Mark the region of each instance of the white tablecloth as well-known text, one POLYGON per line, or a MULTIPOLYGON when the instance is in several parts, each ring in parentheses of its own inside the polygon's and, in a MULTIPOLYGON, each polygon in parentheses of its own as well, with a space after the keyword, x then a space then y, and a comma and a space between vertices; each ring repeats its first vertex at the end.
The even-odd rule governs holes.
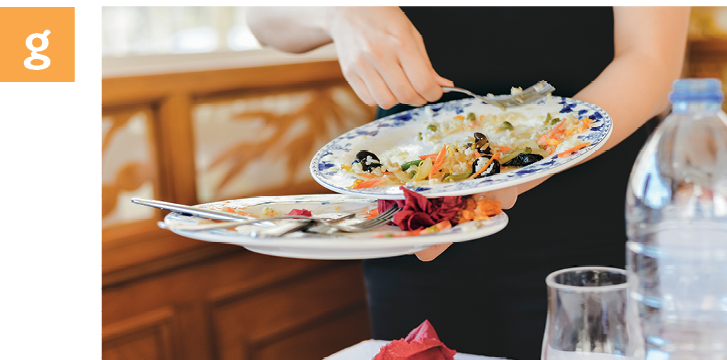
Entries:
MULTIPOLYGON (((389 343, 389 341, 379 340, 367 340, 338 352, 325 358, 325 360, 371 360, 380 350, 383 346, 389 343)), ((465 354, 457 352, 454 357, 457 360, 491 360, 502 359, 504 358, 499 358, 477 355, 465 354)))

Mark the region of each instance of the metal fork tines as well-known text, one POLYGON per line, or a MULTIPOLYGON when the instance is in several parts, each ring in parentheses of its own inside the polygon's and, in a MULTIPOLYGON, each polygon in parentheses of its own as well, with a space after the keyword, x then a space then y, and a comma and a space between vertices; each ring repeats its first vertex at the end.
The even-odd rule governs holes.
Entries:
POLYGON ((321 233, 329 233, 337 231, 351 233, 370 231, 378 227, 389 223, 395 214, 401 210, 399 207, 392 207, 384 212, 370 219, 354 224, 323 224, 307 229, 308 232, 321 233))
POLYGON ((454 87, 442 87, 446 91, 452 91, 464 93, 476 98, 487 103, 501 107, 508 107, 532 103, 552 93, 555 89, 554 87, 545 81, 541 81, 517 94, 492 96, 484 96, 475 94, 465 89, 454 87))

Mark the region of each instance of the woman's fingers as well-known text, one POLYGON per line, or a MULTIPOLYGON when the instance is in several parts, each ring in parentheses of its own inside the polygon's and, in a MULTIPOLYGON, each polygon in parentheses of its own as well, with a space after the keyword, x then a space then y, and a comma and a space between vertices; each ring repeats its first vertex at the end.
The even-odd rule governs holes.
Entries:
POLYGON ((512 186, 510 187, 496 190, 482 193, 474 194, 473 197, 476 201, 481 198, 486 198, 487 200, 498 201, 501 203, 500 206, 501 209, 508 209, 512 208, 515 204, 517 199, 518 193, 518 186, 512 186))
POLYGON ((415 253, 419 260, 427 262, 433 260, 444 252, 452 243, 434 245, 429 247, 428 248, 415 253))
POLYGON ((441 86, 452 86, 451 82, 436 74, 425 52, 421 36, 401 10, 395 7, 373 7, 355 8, 342 8, 336 12, 330 32, 336 46, 344 76, 354 87, 354 91, 365 103, 370 104, 372 100, 384 109, 388 109, 399 103, 417 106, 441 99, 442 91, 441 86))
POLYGON ((378 104, 374 100, 369 91, 366 85, 360 77, 356 75, 352 75, 351 77, 346 77, 349 84, 358 97, 365 103, 370 106, 375 106, 378 104))

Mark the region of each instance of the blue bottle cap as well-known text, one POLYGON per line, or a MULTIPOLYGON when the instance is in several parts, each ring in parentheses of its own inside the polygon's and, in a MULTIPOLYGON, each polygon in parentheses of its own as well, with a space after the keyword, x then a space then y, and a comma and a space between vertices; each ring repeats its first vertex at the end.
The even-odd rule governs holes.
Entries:
POLYGON ((715 78, 689 78, 685 79, 678 79, 673 82, 673 91, 669 94, 669 98, 672 103, 676 102, 693 101, 705 101, 722 102, 724 97, 720 80, 715 78))

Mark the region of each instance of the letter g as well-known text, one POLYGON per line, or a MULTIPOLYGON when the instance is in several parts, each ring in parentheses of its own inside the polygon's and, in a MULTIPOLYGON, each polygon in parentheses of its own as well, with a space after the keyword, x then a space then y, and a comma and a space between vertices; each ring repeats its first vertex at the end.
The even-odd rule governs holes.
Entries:
POLYGON ((45 30, 44 34, 37 34, 39 33, 31 34, 26 40, 26 46, 31 52, 31 56, 25 59, 24 64, 25 67, 32 70, 39 70, 46 69, 50 64, 50 60, 47 56, 37 53, 38 51, 42 51, 46 49, 49 45, 49 41, 47 37, 50 32, 49 30, 45 30), (37 48, 33 46, 33 41, 36 37, 41 39, 41 46, 37 48), (42 60, 44 64, 38 65, 34 65, 30 62, 35 59, 42 60))

